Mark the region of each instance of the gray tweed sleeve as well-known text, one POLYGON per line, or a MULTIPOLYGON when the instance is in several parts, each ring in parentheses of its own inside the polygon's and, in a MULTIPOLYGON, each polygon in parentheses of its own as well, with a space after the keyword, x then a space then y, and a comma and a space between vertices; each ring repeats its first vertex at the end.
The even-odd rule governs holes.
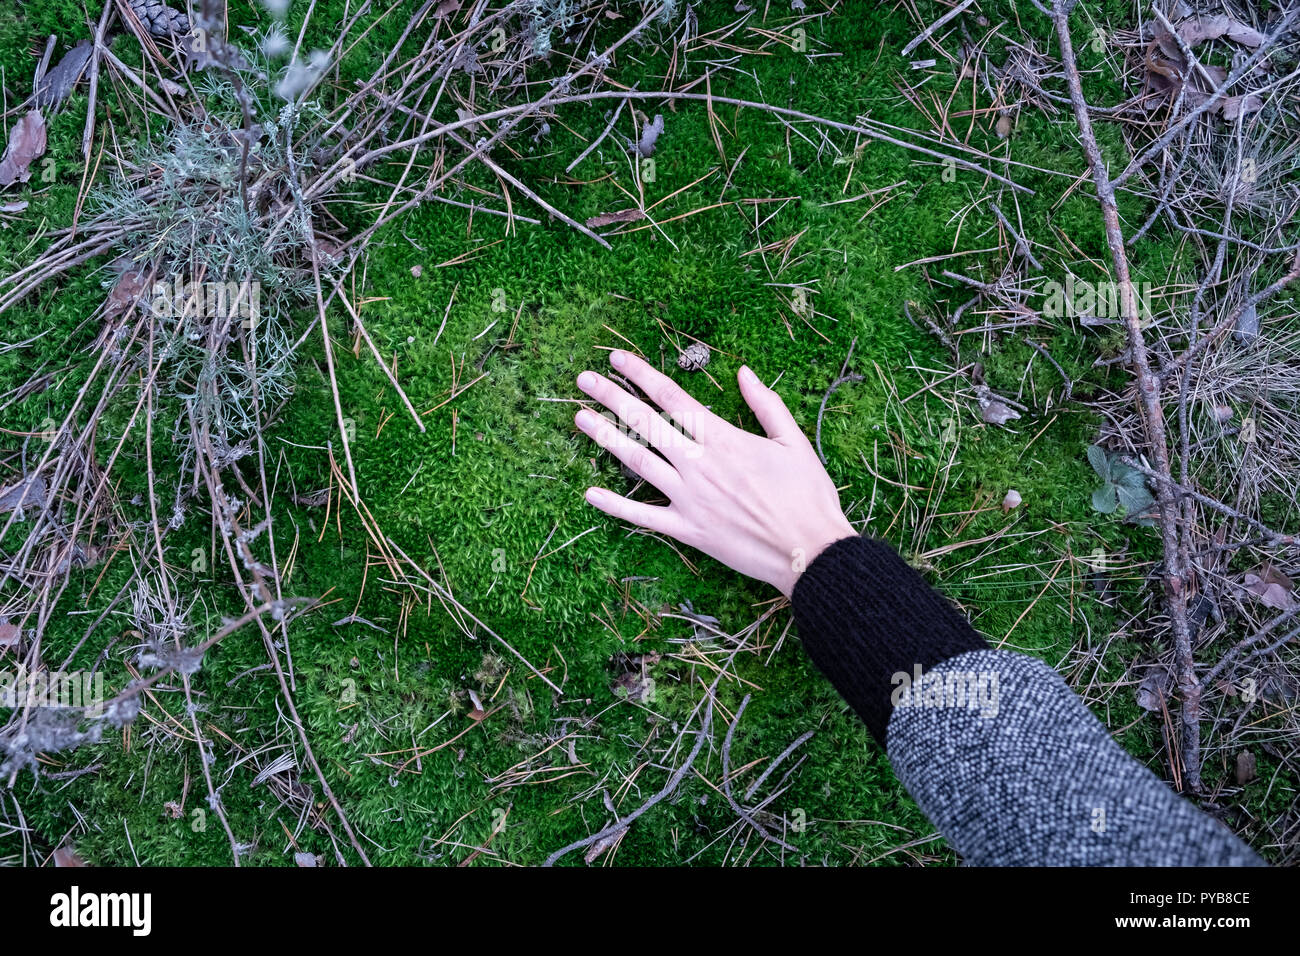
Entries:
POLYGON ((895 676, 894 705, 887 727, 886 746, 894 771, 926 815, 969 865, 1193 866, 1263 865, 1263 861, 1227 828, 1180 797, 1116 743, 1102 725, 1052 668, 1037 659, 1008 651, 985 649, 960 653, 923 672, 895 676))

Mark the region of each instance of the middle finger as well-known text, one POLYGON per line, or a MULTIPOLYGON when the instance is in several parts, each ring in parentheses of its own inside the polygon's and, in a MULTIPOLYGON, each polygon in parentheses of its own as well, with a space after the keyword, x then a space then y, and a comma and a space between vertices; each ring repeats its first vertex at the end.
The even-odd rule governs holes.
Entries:
POLYGON ((646 403, 636 398, 607 378, 592 371, 585 371, 577 378, 579 388, 618 416, 619 420, 665 456, 674 465, 699 457, 703 450, 700 446, 674 427, 671 423, 646 403))

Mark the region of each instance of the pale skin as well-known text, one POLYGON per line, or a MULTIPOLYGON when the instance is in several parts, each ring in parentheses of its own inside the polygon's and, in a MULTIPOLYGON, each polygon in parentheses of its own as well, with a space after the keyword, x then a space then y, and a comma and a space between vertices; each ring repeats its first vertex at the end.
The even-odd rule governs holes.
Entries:
POLYGON ((740 429, 710 412, 673 381, 630 352, 614 350, 609 359, 616 372, 637 386, 655 405, 646 404, 609 378, 589 370, 578 376, 577 387, 610 412, 602 415, 585 407, 576 414, 576 426, 668 498, 669 505, 649 505, 594 486, 586 491, 586 501, 604 512, 697 549, 745 575, 769 583, 789 598, 799 575, 830 543, 856 533, 842 512, 837 491, 812 446, 777 393, 763 385, 746 365, 737 374, 740 392, 766 433, 765 437, 740 429), (686 434, 667 425, 654 406, 672 418, 686 434), (643 442, 660 451, 656 455, 643 442))

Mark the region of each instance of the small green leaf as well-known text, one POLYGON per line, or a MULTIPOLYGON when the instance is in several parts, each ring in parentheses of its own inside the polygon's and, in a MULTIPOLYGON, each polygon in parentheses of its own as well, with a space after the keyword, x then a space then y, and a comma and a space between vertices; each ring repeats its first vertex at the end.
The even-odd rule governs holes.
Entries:
POLYGON ((1093 491, 1092 496, 1092 505, 1095 510, 1104 514, 1112 514, 1118 505, 1115 485, 1108 482, 1093 491))
POLYGON ((1109 481, 1110 477, 1110 467, 1108 458, 1106 453, 1103 449, 1096 445, 1090 445, 1087 450, 1087 456, 1090 463, 1097 475, 1105 481, 1109 481))
POLYGON ((1140 471, 1122 463, 1116 463, 1112 469, 1112 481, 1118 485, 1134 490, 1146 490, 1146 477, 1140 471))
POLYGON ((1133 488, 1125 484, 1120 484, 1115 486, 1118 496, 1119 503, 1122 504, 1128 514, 1135 515, 1147 509, 1153 503, 1154 499, 1147 487, 1133 488))

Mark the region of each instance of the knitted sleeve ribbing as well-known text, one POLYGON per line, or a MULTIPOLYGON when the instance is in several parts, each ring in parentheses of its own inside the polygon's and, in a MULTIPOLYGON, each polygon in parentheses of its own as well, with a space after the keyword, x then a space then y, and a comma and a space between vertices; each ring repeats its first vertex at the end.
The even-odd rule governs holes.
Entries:
POLYGON ((799 635, 810 657, 867 725, 873 736, 883 745, 892 708, 891 696, 898 685, 893 677, 900 672, 911 677, 919 667, 924 672, 954 655, 988 646, 967 620, 887 543, 855 535, 837 541, 824 550, 798 578, 791 598, 799 635))
POLYGON ((976 865, 1260 865, 1263 861, 1223 825, 1184 800, 1119 746, 1084 704, 1046 663, 1026 655, 990 648, 960 613, 884 542, 852 536, 831 544, 799 577, 791 596, 799 635, 812 659, 886 748, 896 774, 923 811, 967 862, 976 865))

